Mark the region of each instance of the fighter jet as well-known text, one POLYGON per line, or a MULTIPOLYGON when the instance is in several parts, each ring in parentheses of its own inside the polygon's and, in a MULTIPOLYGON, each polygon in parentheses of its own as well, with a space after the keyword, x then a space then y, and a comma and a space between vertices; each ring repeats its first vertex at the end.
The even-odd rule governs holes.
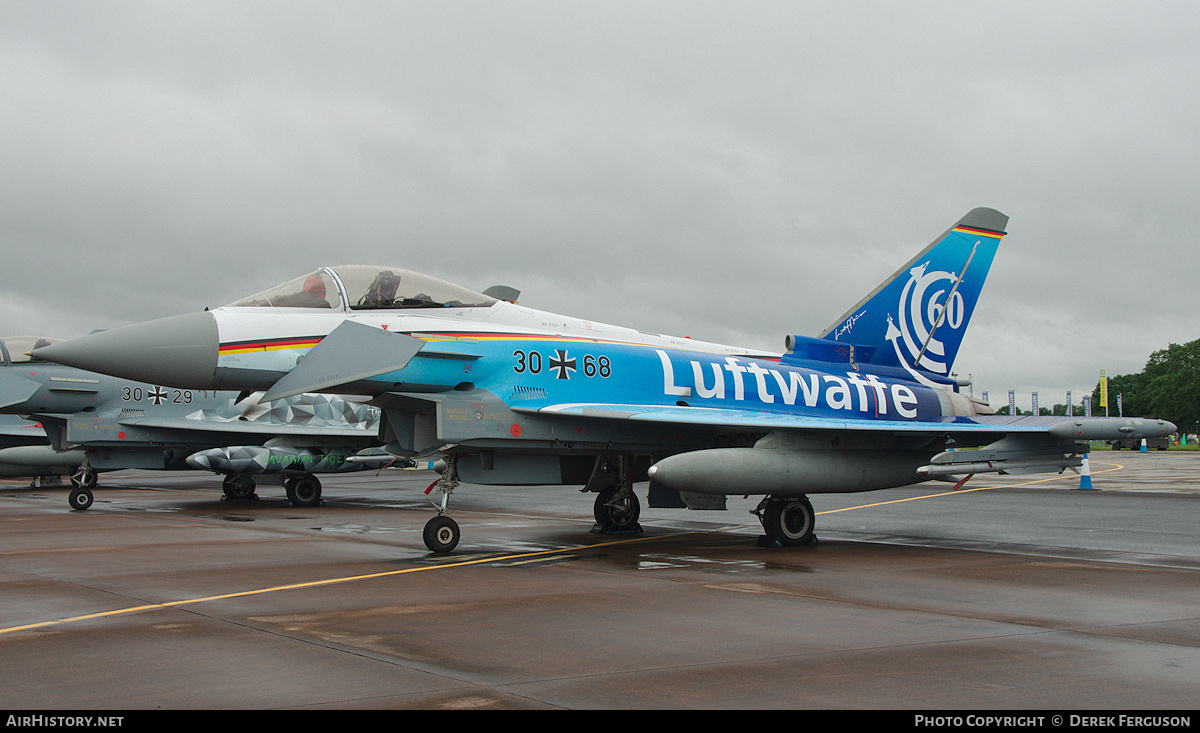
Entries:
POLYGON ((93 502, 98 472, 126 469, 202 469, 224 474, 223 489, 227 499, 255 499, 255 476, 270 473, 282 478, 289 501, 301 506, 321 503, 321 484, 314 474, 378 468, 397 459, 377 450, 377 409, 333 395, 299 395, 263 404, 258 396, 205 389, 173 388, 116 378, 32 358, 26 353, 37 344, 47 345, 54 340, 29 337, 0 338, 0 414, 36 417, 39 435, 26 437, 26 444, 0 449, 0 475, 72 475, 69 502, 74 509, 87 509, 93 502))
POLYGON ((640 503, 631 486, 640 479, 687 496, 764 495, 757 509, 769 546, 812 544, 816 519, 808 493, 868 491, 987 472, 1057 472, 1080 466, 1090 440, 1170 434, 1176 426, 1153 419, 1021 418, 995 415, 988 406, 962 393, 951 368, 1009 218, 994 209, 974 208, 816 337, 787 336, 782 354, 651 333, 539 311, 403 268, 355 265, 324 268, 216 309, 122 327, 35 350, 38 357, 178 388, 265 390, 267 400, 316 390, 367 395, 382 409, 381 437, 389 454, 418 458, 443 456, 446 467, 432 495, 437 511, 426 526, 425 543, 434 552, 450 552, 461 538, 458 525, 447 515, 448 495, 461 482, 506 485, 575 484, 597 493, 593 512, 602 531, 638 531, 640 503))

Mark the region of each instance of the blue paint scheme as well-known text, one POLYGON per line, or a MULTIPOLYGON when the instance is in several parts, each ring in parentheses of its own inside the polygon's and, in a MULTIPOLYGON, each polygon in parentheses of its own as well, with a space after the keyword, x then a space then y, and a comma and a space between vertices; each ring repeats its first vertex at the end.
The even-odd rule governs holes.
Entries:
POLYGON ((628 344, 515 338, 499 342, 473 344, 480 358, 468 363, 437 359, 415 359, 403 369, 379 376, 376 381, 409 385, 451 385, 466 381, 509 402, 519 394, 523 410, 578 403, 700 408, 718 423, 721 411, 769 416, 769 422, 780 426, 779 416, 802 415, 836 421, 924 421, 941 419, 940 401, 931 389, 910 380, 900 380, 847 369, 812 369, 771 360, 717 355, 628 344))
POLYGON ((916 368, 924 375, 944 378, 949 374, 1004 232, 955 225, 894 274, 891 279, 849 311, 822 334, 819 338, 863 346, 861 361, 877 366, 916 368))

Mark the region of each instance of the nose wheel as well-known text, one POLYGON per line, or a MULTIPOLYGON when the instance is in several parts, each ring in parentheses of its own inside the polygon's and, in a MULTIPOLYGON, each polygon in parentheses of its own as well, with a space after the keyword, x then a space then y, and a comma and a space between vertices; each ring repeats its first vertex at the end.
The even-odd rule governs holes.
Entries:
POLYGON ((450 553, 457 545, 461 535, 460 528, 452 518, 444 514, 439 514, 426 523, 423 533, 423 539, 428 549, 436 553, 450 553))

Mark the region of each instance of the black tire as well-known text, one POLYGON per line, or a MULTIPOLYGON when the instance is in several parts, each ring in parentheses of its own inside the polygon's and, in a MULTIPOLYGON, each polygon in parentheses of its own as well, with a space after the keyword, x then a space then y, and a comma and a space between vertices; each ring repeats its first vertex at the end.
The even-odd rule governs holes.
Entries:
POLYGON ((285 490, 290 501, 294 504, 300 506, 315 506, 320 504, 322 491, 320 481, 311 475, 289 479, 285 485, 285 490))
POLYGON ((73 509, 82 511, 87 509, 92 505, 94 498, 93 494, 88 488, 76 488, 71 491, 68 498, 69 504, 73 509))
POLYGON ((776 540, 783 546, 799 546, 812 544, 815 526, 815 513, 809 501, 804 497, 792 499, 774 499, 769 502, 763 514, 763 526, 768 536, 776 540))
POLYGON ((223 492, 227 499, 234 501, 248 500, 254 496, 256 488, 256 483, 252 478, 229 475, 223 479, 222 486, 223 492))
POLYGON ((423 540, 428 549, 436 553, 449 553, 457 546, 461 533, 457 523, 447 515, 438 515, 431 519, 425 526, 423 534, 423 540))
POLYGON ((599 491, 594 507, 594 514, 597 524, 606 531, 624 531, 636 527, 640 516, 640 502, 635 494, 631 490, 623 500, 613 503, 613 498, 620 490, 615 486, 611 486, 599 491))

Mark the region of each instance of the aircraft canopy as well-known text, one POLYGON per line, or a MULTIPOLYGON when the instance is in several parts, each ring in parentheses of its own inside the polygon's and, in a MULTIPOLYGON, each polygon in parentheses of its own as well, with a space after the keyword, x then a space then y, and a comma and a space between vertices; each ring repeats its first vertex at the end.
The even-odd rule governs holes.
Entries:
POLYGON ((340 310, 465 307, 489 307, 496 299, 431 276, 405 269, 370 265, 341 265, 320 269, 243 299, 230 303, 227 307, 282 307, 327 308, 340 310))
POLYGON ((28 354, 33 348, 38 348, 62 341, 62 339, 31 336, 12 336, 0 338, 0 358, 5 363, 25 363, 36 360, 28 354))

